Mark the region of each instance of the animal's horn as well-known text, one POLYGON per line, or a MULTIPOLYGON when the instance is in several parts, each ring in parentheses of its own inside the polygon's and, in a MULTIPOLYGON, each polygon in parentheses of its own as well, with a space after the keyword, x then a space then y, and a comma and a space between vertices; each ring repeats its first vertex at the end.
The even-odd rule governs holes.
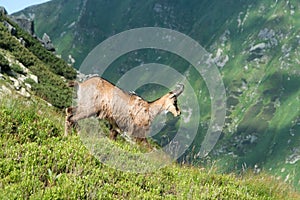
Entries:
POLYGON ((172 92, 177 98, 184 90, 184 85, 182 84, 178 84, 175 90, 172 91, 172 92))

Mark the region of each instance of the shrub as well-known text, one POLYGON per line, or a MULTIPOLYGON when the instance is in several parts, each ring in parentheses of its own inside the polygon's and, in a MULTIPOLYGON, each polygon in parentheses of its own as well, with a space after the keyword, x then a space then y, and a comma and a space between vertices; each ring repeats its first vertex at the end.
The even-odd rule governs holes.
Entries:
POLYGON ((11 69, 12 70, 17 73, 22 74, 26 74, 22 68, 18 65, 16 64, 12 64, 11 69))
POLYGON ((1 53, 0 55, 0 68, 1 68, 0 72, 3 71, 7 71, 9 68, 9 63, 6 59, 1 53))

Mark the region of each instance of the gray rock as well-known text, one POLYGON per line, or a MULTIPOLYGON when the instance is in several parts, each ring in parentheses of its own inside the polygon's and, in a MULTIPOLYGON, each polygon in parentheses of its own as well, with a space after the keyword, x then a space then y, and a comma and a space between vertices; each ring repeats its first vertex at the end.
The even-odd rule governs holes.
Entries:
POLYGON ((31 19, 27 18, 24 16, 20 16, 14 17, 16 16, 10 16, 10 18, 20 26, 20 28, 24 29, 26 31, 30 34, 33 35, 35 34, 34 29, 34 21, 31 19))
POLYGON ((38 83, 38 77, 32 74, 28 74, 27 77, 31 79, 37 83, 38 83))
POLYGON ((42 39, 40 41, 43 45, 48 51, 55 51, 54 45, 53 44, 49 36, 45 33, 44 32, 42 39))
POLYGON ((26 89, 22 87, 20 90, 21 91, 18 91, 19 94, 27 98, 31 97, 30 93, 26 91, 26 89))
POLYGON ((12 82, 15 89, 18 90, 20 89, 21 85, 19 80, 12 77, 9 77, 10 81, 12 82))
POLYGON ((100 76, 97 74, 88 74, 88 75, 81 73, 78 71, 77 72, 77 80, 80 82, 84 81, 90 78, 100 76))
POLYGON ((6 7, 0 6, 0 14, 3 15, 7 15, 8 14, 5 8, 6 7))
POLYGON ((7 28, 10 33, 10 34, 15 36, 17 32, 16 28, 6 21, 3 22, 3 23, 6 28, 7 26, 7 28))
POLYGON ((265 28, 261 30, 260 31, 258 35, 258 36, 260 39, 268 41, 268 44, 271 46, 277 46, 278 44, 278 40, 276 38, 276 34, 274 30, 272 29, 265 28))
POLYGON ((259 38, 264 40, 268 40, 275 37, 275 31, 272 29, 265 28, 261 30, 260 31, 258 35, 259 38))
POLYGON ((26 42, 22 37, 17 40, 19 41, 21 45, 25 47, 26 46, 26 42))
POLYGON ((261 43, 257 44, 254 46, 250 48, 250 52, 262 51, 263 50, 266 48, 266 44, 264 43, 261 43))

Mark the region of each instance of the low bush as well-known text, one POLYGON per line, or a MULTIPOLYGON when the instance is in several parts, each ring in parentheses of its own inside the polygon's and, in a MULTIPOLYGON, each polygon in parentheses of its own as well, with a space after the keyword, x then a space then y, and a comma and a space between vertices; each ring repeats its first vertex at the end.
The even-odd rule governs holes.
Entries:
POLYGON ((0 55, 0 68, 1 68, 0 72, 3 71, 5 71, 9 69, 9 63, 6 59, 1 53, 0 55))

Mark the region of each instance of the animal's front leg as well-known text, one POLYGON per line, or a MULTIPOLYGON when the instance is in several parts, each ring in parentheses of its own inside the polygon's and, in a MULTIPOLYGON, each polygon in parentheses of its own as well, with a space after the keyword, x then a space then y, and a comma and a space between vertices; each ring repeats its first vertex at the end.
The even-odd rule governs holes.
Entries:
POLYGON ((135 126, 134 132, 133 135, 135 142, 146 147, 147 149, 152 150, 153 148, 149 142, 147 138, 147 134, 149 133, 149 127, 147 126, 135 126))
POLYGON ((111 120, 109 120, 110 128, 110 137, 112 140, 116 140, 117 135, 120 134, 121 131, 115 122, 111 120))
POLYGON ((136 142, 136 143, 141 144, 145 146, 150 149, 152 149, 151 145, 150 144, 147 139, 148 138, 135 138, 136 142))
POLYGON ((117 136, 119 133, 115 130, 111 129, 110 132, 110 139, 115 140, 116 140, 117 136))

